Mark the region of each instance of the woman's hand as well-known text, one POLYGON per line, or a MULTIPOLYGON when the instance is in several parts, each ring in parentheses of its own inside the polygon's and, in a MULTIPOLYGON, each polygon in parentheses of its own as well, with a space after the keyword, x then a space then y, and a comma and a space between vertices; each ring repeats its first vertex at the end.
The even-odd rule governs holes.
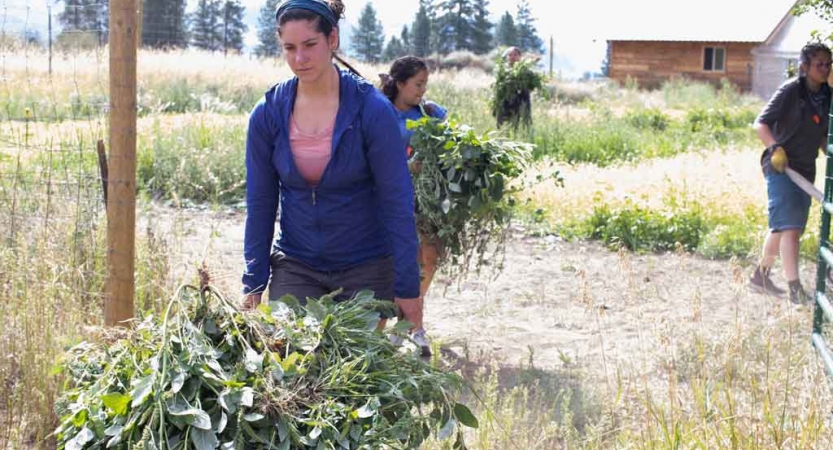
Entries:
POLYGON ((403 299, 401 298, 395 298, 395 303, 399 308, 402 314, 401 318, 413 324, 413 326, 410 331, 417 330, 423 328, 423 300, 421 296, 416 298, 403 299))
POLYGON ((421 172, 422 168, 422 162, 420 161, 413 160, 409 160, 408 163, 409 172, 412 174, 418 174, 421 172))
POLYGON ((248 294, 245 298, 241 306, 241 310, 253 310, 257 308, 261 304, 262 298, 262 293, 258 293, 254 294, 248 294))

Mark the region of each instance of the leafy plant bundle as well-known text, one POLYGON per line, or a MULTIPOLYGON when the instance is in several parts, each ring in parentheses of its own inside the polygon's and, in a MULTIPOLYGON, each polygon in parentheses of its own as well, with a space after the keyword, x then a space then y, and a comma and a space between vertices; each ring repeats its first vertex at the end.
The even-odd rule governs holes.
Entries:
MULTIPOLYGON (((417 223, 421 236, 437 243, 442 256, 440 265, 447 274, 453 276, 466 274, 474 261, 478 271, 487 259, 503 255, 506 232, 514 209, 515 195, 521 188, 510 186, 511 181, 519 177, 530 161, 533 146, 527 143, 515 142, 500 138, 493 132, 477 135, 471 127, 458 124, 453 118, 443 122, 427 116, 415 121, 408 121, 407 127, 414 131, 410 141, 414 151, 412 164, 420 168, 412 172, 417 208, 417 223), (494 245, 493 254, 487 257, 490 244, 494 245)), ((502 266, 502 262, 496 265, 498 269, 502 266)))
POLYGON ((531 120, 528 102, 530 92, 544 87, 545 79, 544 75, 538 73, 533 69, 534 61, 521 60, 510 66, 505 60, 500 60, 496 67, 496 78, 492 87, 493 93, 489 106, 493 117, 506 116, 507 120, 515 126, 519 123, 529 124, 531 120))
POLYGON ((62 366, 67 377, 66 389, 54 408, 61 421, 55 433, 59 449, 156 449, 160 450, 267 449, 413 449, 431 435, 444 439, 456 436, 455 448, 464 448, 461 425, 476 427, 478 422, 466 406, 452 401, 452 395, 464 385, 458 374, 446 373, 393 346, 385 335, 376 330, 381 302, 374 301, 371 292, 360 292, 352 302, 334 303, 330 296, 308 301, 304 308, 291 297, 242 313, 213 288, 182 287, 168 307, 163 320, 148 316, 120 339, 105 345, 83 343, 70 349, 62 366))

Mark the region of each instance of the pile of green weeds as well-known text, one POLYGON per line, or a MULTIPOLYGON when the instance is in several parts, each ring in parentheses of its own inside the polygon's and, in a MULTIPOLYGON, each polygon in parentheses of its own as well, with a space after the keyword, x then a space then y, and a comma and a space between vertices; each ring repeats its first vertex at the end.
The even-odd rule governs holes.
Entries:
MULTIPOLYGON (((302 305, 290 296, 244 313, 211 287, 182 287, 172 299, 163 318, 148 316, 120 335, 100 344, 82 343, 69 350, 61 367, 66 380, 64 392, 54 408, 61 422, 55 433, 59 449, 156 449, 160 450, 267 449, 344 449, 415 448, 432 435, 440 439, 456 438, 454 448, 465 448, 461 426, 477 427, 477 421, 468 408, 453 399, 465 385, 458 375, 445 372, 392 345, 386 335, 377 331, 382 303, 374 300, 371 292, 360 292, 353 301, 335 303, 329 295, 302 305)), ((411 325, 403 321, 394 332, 403 332, 411 325)))

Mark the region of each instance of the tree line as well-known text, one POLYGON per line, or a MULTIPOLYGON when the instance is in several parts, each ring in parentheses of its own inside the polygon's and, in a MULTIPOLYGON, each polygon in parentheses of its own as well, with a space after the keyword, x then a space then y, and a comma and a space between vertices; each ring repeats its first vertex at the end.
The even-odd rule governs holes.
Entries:
MULTIPOLYGON (((456 51, 466 51, 483 55, 500 46, 518 46, 524 51, 543 52, 543 43, 537 32, 528 1, 520 0, 514 15, 507 11, 496 24, 489 20, 489 0, 419 0, 419 8, 410 26, 404 26, 399 35, 386 40, 383 26, 371 1, 366 4, 353 31, 350 48, 355 56, 367 62, 389 61, 405 54, 413 54, 424 57, 435 53, 444 55, 456 51)), ((186 0, 142 0, 141 46, 151 48, 183 48, 191 46, 209 51, 243 51, 244 36, 248 28, 243 20, 245 9, 240 0, 198 0, 194 12, 186 13, 186 0)), ((99 45, 107 42, 108 27, 108 0, 63 0, 64 8, 58 18, 65 36, 93 36, 99 45)), ((258 42, 253 50, 257 56, 273 56, 281 53, 276 37, 275 11, 282 0, 267 0, 260 10, 256 26, 258 42)))
MULTIPOLYGON (((191 46, 209 51, 242 51, 244 46, 244 36, 249 27, 244 22, 245 6, 238 0, 199 0, 194 11, 186 14, 186 0, 142 0, 142 13, 141 46, 151 48, 183 48, 191 46)), ((79 36, 83 37, 94 36, 99 44, 106 43, 108 34, 108 0, 63 0, 64 10, 57 16, 63 30, 57 39, 73 39, 77 41, 79 36)))
MULTIPOLYGON (((507 11, 496 25, 489 20, 489 0, 419 0, 419 8, 410 26, 405 25, 399 34, 386 41, 384 29, 371 0, 363 8, 357 26, 353 27, 350 49, 356 57, 367 62, 389 61, 409 53, 423 57, 436 53, 445 55, 454 51, 468 51, 482 55, 499 46, 516 46, 525 51, 543 52, 543 42, 537 33, 533 16, 527 0, 520 0, 514 16, 507 11)), ((279 55, 280 49, 276 37, 275 11, 282 0, 267 0, 260 11, 257 27, 258 43, 254 51, 259 56, 279 55)))
POLYGON ((372 2, 368 2, 362 11, 358 24, 353 30, 351 48, 357 57, 367 62, 389 61, 406 54, 413 54, 424 57, 436 53, 444 55, 456 51, 466 51, 481 55, 489 53, 493 48, 501 46, 517 46, 524 51, 543 52, 543 41, 538 35, 527 0, 519 0, 515 16, 507 11, 496 25, 489 20, 489 0, 419 0, 419 8, 410 27, 404 26, 399 36, 393 36, 385 43, 384 27, 378 19, 372 2))

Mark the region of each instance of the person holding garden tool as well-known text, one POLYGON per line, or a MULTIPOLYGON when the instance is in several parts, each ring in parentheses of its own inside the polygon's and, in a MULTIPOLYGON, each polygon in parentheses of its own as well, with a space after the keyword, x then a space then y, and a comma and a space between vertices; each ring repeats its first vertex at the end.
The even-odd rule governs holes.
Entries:
POLYGON ((246 267, 243 277, 246 309, 258 306, 268 283, 270 301, 291 293, 302 302, 343 289, 335 301, 349 300, 358 290, 372 289, 378 299, 395 301, 405 319, 417 329, 422 328, 422 310, 419 306, 419 269, 417 261, 418 242, 414 214, 414 192, 396 114, 392 105, 378 90, 335 54, 339 46, 338 23, 345 9, 341 0, 286 0, 276 10, 277 29, 286 59, 295 76, 272 87, 250 114, 246 145, 247 215, 244 242, 246 267), (280 235, 272 245, 278 208, 280 212, 280 235), (350 70, 343 70, 333 64, 333 57, 350 70))
MULTIPOLYGON (((447 116, 446 110, 436 103, 424 100, 424 96, 427 89, 429 73, 425 61, 415 56, 405 56, 395 60, 387 74, 380 74, 382 85, 382 91, 394 106, 398 115, 399 126, 402 137, 403 143, 407 149, 409 158, 414 154, 410 143, 413 132, 406 127, 408 120, 417 120, 425 116, 436 118, 442 120, 447 116)), ((418 257, 422 271, 422 278, 420 286, 420 307, 424 306, 425 296, 437 269, 439 254, 436 237, 420 233, 420 245, 418 257)), ((422 356, 431 356, 430 346, 424 328, 419 328, 412 333, 411 338, 420 347, 422 356)), ((419 171, 417 164, 410 164, 411 171, 419 171)))
POLYGON ((812 297, 803 290, 798 274, 799 242, 807 222, 811 200, 810 195, 798 186, 806 182, 812 185, 816 172, 815 163, 819 148, 824 150, 828 128, 828 112, 830 108, 831 92, 828 82, 831 69, 831 50, 822 43, 809 43, 801 50, 799 76, 784 83, 773 96, 757 119, 754 127, 766 148, 761 157, 761 163, 767 186, 769 231, 765 240, 760 262, 749 279, 749 287, 769 294, 782 295, 786 292, 771 281, 771 270, 780 252, 788 285, 789 299, 796 304, 807 304, 813 301, 812 297))

